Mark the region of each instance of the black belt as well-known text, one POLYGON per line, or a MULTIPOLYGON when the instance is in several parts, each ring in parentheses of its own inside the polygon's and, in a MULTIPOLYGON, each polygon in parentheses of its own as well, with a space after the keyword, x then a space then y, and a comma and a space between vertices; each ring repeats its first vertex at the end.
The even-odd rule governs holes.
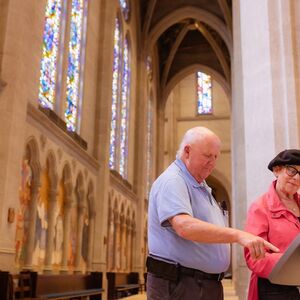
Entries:
POLYGON ((190 276, 202 280, 210 280, 221 281, 224 277, 224 273, 215 274, 211 273, 207 273, 203 271, 195 269, 182 266, 177 263, 170 263, 163 261, 159 260, 149 256, 146 263, 148 271, 158 276, 168 280, 172 280, 176 281, 183 275, 190 276))

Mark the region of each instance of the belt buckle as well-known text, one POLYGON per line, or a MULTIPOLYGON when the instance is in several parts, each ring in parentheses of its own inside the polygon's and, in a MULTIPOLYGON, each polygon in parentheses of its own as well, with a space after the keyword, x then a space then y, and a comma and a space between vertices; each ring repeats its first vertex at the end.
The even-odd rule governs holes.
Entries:
POLYGON ((223 275, 225 275, 223 273, 219 273, 218 276, 217 280, 220 281, 223 279, 223 275))

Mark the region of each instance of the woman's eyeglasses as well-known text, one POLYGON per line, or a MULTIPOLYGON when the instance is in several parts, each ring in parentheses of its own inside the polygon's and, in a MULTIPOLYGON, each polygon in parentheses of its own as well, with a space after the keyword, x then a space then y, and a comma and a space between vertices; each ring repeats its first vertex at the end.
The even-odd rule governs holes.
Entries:
POLYGON ((299 174, 300 177, 300 171, 298 171, 295 167, 287 165, 286 167, 285 165, 286 172, 288 176, 293 177, 297 174, 299 174))

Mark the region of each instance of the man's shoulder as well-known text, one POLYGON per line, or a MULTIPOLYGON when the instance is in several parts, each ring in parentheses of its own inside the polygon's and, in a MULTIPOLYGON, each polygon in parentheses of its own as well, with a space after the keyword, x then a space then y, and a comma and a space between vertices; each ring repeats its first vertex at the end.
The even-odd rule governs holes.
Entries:
POLYGON ((173 162, 174 163, 170 164, 168 168, 164 170, 164 171, 158 178, 158 179, 166 181, 179 179, 180 178, 182 177, 180 168, 173 162))
POLYGON ((179 184, 184 182, 183 176, 182 176, 180 168, 174 163, 172 163, 155 181, 153 185, 166 185, 175 183, 176 185, 177 183, 179 184))

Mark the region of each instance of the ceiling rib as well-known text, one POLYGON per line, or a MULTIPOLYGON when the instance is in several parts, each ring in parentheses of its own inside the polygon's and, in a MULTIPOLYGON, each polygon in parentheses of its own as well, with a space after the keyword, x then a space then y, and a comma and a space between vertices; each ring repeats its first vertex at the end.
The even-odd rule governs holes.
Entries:
POLYGON ((161 84, 162 88, 166 84, 170 68, 174 59, 176 53, 182 41, 186 34, 189 30, 190 24, 188 23, 186 23, 179 33, 172 47, 166 62, 163 72, 161 84))
POLYGON ((163 32, 168 28, 175 24, 184 19, 192 18, 203 22, 207 24, 217 32, 221 36, 225 43, 228 49, 230 54, 232 53, 232 41, 231 36, 227 28, 225 23, 220 19, 214 15, 204 10, 197 7, 191 6, 185 6, 187 7, 180 8, 173 11, 166 16, 161 20, 153 27, 149 33, 148 38, 148 46, 153 47, 163 32))
POLYGON ((231 11, 229 6, 227 0, 218 0, 218 3, 221 9, 224 16, 224 18, 230 33, 232 34, 232 20, 231 11))
POLYGON ((208 41, 216 55, 219 61, 224 72, 225 77, 228 82, 230 82, 230 68, 227 62, 224 54, 218 43, 216 41, 212 35, 207 29, 204 25, 204 24, 198 21, 195 24, 196 27, 206 39, 208 41))
POLYGON ((156 4, 157 0, 152 0, 151 2, 150 0, 147 6, 147 9, 145 17, 145 21, 143 27, 143 35, 144 39, 143 40, 145 41, 149 30, 152 18, 156 4))

